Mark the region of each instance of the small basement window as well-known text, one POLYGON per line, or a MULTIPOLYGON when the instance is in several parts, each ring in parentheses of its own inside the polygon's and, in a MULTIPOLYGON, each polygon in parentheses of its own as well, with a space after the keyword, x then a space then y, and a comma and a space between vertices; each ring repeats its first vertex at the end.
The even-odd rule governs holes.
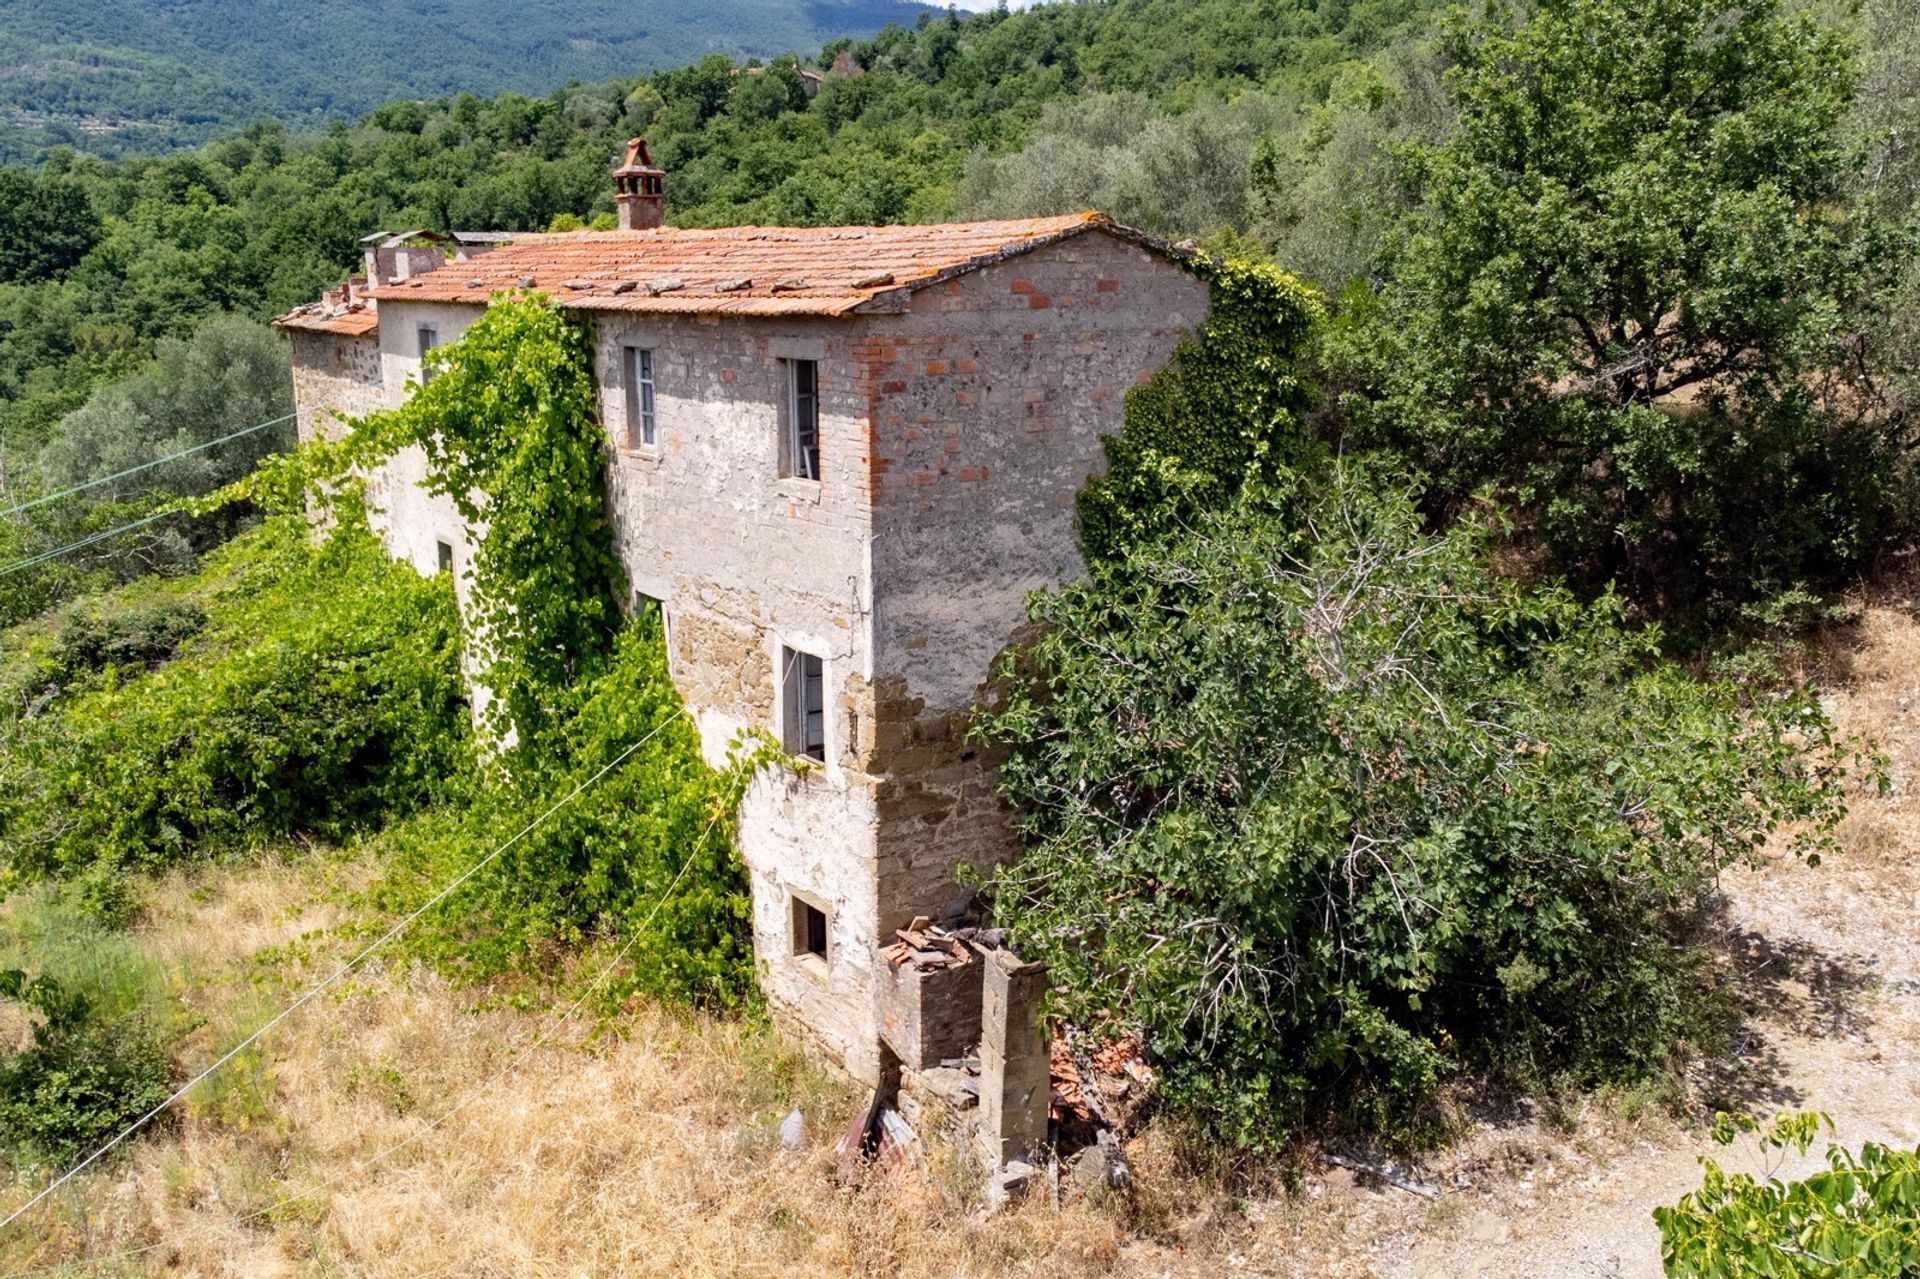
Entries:
POLYGON ((784 713, 783 740, 787 753, 825 762, 825 734, 823 661, 820 657, 788 648, 782 648, 782 672, 784 713))
POLYGON ((783 361, 787 371, 787 389, 780 472, 782 476, 818 481, 821 477, 820 456, 817 361, 809 359, 788 359, 783 361))
POLYGON ((795 894, 791 897, 792 941, 793 952, 796 956, 816 958, 824 962, 827 958, 828 938, 828 919, 824 910, 795 894))
POLYGON ((446 541, 437 541, 437 570, 442 573, 452 573, 454 565, 454 553, 452 545, 446 541))
POLYGON ((423 324, 417 327, 417 345, 420 362, 420 380, 423 385, 432 379, 433 373, 427 362, 428 354, 439 345, 437 330, 435 326, 423 324))
POLYGON ((636 449, 653 447, 656 442, 655 384, 654 379, 654 352, 650 349, 630 346, 623 348, 624 375, 626 390, 626 420, 627 447, 636 449))

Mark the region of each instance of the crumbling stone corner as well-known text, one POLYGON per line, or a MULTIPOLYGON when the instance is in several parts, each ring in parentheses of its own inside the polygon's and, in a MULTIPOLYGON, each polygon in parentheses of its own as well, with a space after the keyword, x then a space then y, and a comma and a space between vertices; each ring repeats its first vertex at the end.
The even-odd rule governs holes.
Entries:
POLYGON ((1046 988, 1047 966, 1039 963, 1023 963, 1009 950, 982 951, 984 962, 980 1059, 980 1110, 978 1136, 982 1161, 990 1177, 1016 1163, 1031 1164, 1046 1146, 1051 1083, 1048 1039, 1042 1022, 1041 1007, 1046 988))

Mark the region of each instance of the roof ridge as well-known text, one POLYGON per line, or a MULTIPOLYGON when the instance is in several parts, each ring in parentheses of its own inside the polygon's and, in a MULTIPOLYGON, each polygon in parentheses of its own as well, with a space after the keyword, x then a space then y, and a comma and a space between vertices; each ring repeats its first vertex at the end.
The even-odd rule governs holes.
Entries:
POLYGON ((908 293, 1097 228, 1170 256, 1176 252, 1148 235, 1119 226, 1105 213, 1089 210, 1067 215, 938 223, 801 227, 745 226, 544 233, 521 236, 491 252, 371 289, 370 297, 483 305, 493 294, 529 288, 549 292, 563 305, 576 309, 828 315, 903 308, 908 293))

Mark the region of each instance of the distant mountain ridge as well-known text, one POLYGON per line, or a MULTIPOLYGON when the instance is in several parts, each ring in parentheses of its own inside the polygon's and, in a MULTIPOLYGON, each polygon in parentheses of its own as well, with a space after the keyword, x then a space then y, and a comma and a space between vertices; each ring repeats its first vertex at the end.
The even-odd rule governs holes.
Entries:
POLYGON ((907 0, 541 0, 506 5, 490 0, 133 0, 0 0, 0 162, 28 162, 47 146, 66 145, 107 155, 160 150, 201 141, 268 115, 305 128, 360 115, 392 99, 435 97, 467 90, 484 96, 512 90, 544 96, 573 79, 593 81, 681 64, 718 51, 738 58, 810 51, 839 36, 865 36, 890 23, 913 25, 928 8, 907 0))

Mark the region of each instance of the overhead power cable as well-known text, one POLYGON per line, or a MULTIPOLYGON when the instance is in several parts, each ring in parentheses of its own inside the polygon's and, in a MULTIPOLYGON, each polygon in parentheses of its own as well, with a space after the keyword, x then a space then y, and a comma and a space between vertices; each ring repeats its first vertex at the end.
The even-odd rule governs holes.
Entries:
MULTIPOLYGON (((677 890, 701 845, 720 820, 717 812, 693 843, 674 878, 654 902, 647 915, 547 1032, 521 1044, 495 1072, 461 1095, 459 1099, 423 1127, 371 1155, 350 1169, 239 1218, 231 1224, 243 1227, 274 1216, 290 1206, 334 1188, 427 1137, 517 1069, 532 1051, 553 1044, 556 1035, 606 982, 677 890)), ((135 1248, 57 1263, 17 1273, 12 1279, 23 1279, 126 1260, 167 1247, 175 1247, 198 1236, 198 1232, 190 1232, 184 1237, 166 1238, 135 1248)))
POLYGON ((671 716, 627 748, 515 834, 461 874, 317 984, 313 986, 170 1095, 0 1221, 1 1232, 91 1164, 97 1161, 185 1096, 192 1089, 310 1001, 339 981, 369 956, 400 933, 624 761, 674 721, 671 716))
POLYGON ((110 483, 198 453, 292 420, 297 415, 290 413, 281 416, 143 463, 15 505, 0 513, 0 516, 10 516, 48 504, 74 494, 110 483))
POLYGON ((0 566, 0 578, 33 567, 110 538, 148 526, 179 512, 169 509, 130 523, 86 537, 58 548, 0 566))

